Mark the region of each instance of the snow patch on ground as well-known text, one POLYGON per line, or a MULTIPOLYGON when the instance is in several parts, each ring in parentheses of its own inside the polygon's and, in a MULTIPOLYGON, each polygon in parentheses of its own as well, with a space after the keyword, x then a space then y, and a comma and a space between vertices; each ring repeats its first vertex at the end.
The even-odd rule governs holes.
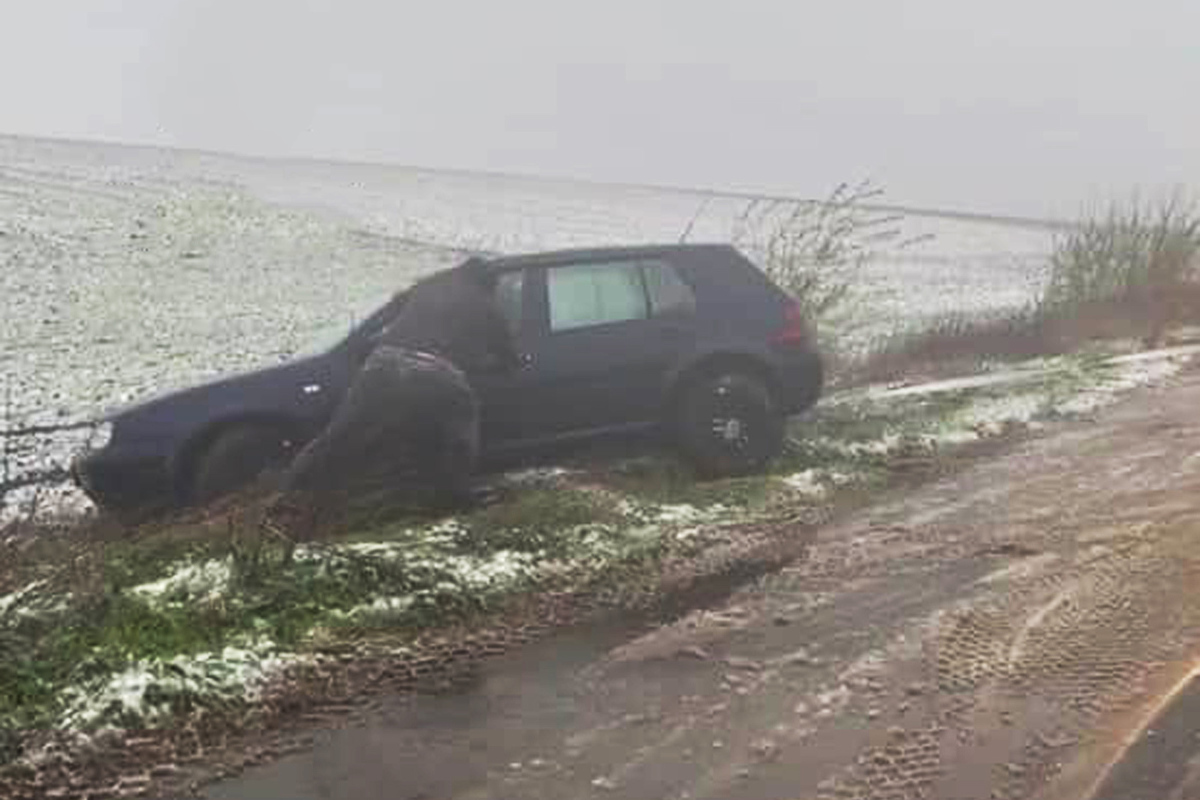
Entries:
POLYGON ((417 602, 417 598, 412 594, 400 596, 387 596, 375 598, 371 603, 363 604, 354 607, 345 613, 346 617, 354 619, 371 616, 399 616, 411 611, 417 602))
POLYGON ((972 404, 955 418, 955 425, 975 428, 981 426, 988 430, 998 431, 998 426, 1007 422, 1016 422, 1027 423, 1045 409, 1047 397, 1041 393, 1029 393, 1002 397, 986 398, 972 404))
POLYGON ((1157 383, 1176 374, 1186 362, 1186 357, 1173 355, 1152 360, 1145 357, 1150 354, 1137 354, 1143 357, 1135 360, 1125 357, 1119 360, 1115 359, 1116 367, 1097 384, 1087 388, 1058 406, 1057 410, 1064 414, 1089 414, 1112 402, 1120 395, 1134 388, 1157 383))
POLYGON ((1007 385, 1039 380, 1045 377, 1046 373, 1057 366, 1047 359, 1039 359, 1037 363, 1030 362, 1021 366, 982 375, 975 375, 897 387, 886 386, 882 387, 874 386, 860 390, 858 394, 875 401, 885 401, 906 397, 927 395, 984 388, 990 386, 1007 385))
POLYGON ((978 398, 944 420, 936 422, 931 429, 907 432, 891 431, 871 440, 845 441, 826 437, 818 440, 821 447, 843 456, 854 459, 892 455, 912 446, 935 448, 939 446, 965 444, 1000 435, 1008 425, 1034 425, 1036 418, 1046 412, 1050 400, 1043 391, 1005 396, 991 396, 978 398))
POLYGON ((856 459, 868 456, 877 456, 886 455, 896 450, 903 440, 902 436, 895 432, 888 432, 880 437, 873 439, 848 440, 826 436, 818 436, 806 437, 803 441, 816 447, 823 451, 830 452, 845 458, 856 459))
POLYGON ((195 699, 199 697, 253 700, 267 681, 289 665, 305 661, 300 655, 278 653, 270 640, 258 639, 227 647, 220 652, 178 656, 165 660, 140 660, 119 673, 86 685, 69 687, 62 694, 64 706, 58 720, 59 729, 90 728, 102 723, 119 723, 133 720, 144 724, 153 725, 171 714, 173 702, 183 698, 195 699))
POLYGON ((0 526, 19 520, 45 519, 50 516, 72 518, 79 518, 95 511, 95 505, 72 483, 39 484, 40 483, 10 490, 4 494, 0 506, 0 526))
POLYGON ((539 485, 556 482, 560 479, 571 475, 574 471, 561 467, 544 467, 540 468, 532 468, 505 473, 502 480, 511 485, 520 486, 539 485))
POLYGON ((449 556, 438 565, 444 565, 455 577, 461 586, 471 591, 500 589, 532 575, 537 558, 532 554, 502 550, 486 558, 479 558, 471 556, 449 556))
POLYGON ((689 523, 714 520, 728 513, 730 509, 723 504, 715 504, 700 508, 687 504, 665 504, 657 507, 657 512, 653 517, 654 521, 667 524, 671 524, 684 522, 689 523))
POLYGON ((824 497, 828 491, 826 486, 821 482, 821 478, 832 479, 826 471, 811 468, 784 477, 780 480, 791 489, 800 494, 818 499, 824 497))
POLYGON ((10 609, 21 603, 36 592, 40 588, 46 584, 46 580, 38 580, 0 598, 0 614, 7 613, 10 609))
POLYGON ((224 594, 228 586, 232 574, 230 558, 194 563, 179 563, 171 574, 159 580, 139 585, 131 589, 132 593, 152 602, 174 602, 209 601, 224 594))
POLYGON ((1045 393, 1037 392, 1007 396, 982 398, 972 403, 949 420, 944 427, 929 438, 937 444, 960 444, 996 436, 1004 432, 1006 426, 1014 424, 1030 425, 1037 416, 1044 414, 1050 401, 1045 393))
POLYGON ((465 591, 494 589, 516 582, 529 576, 535 571, 536 555, 529 553, 502 550, 483 556, 452 554, 430 554, 428 550, 416 551, 410 542, 377 542, 315 548, 299 546, 294 557, 300 562, 316 563, 329 572, 346 567, 352 557, 359 556, 402 565, 414 570, 428 570, 443 574, 447 581, 465 591))
POLYGON ((676 504, 674 505, 666 505, 660 506, 658 510, 657 519, 662 522, 673 522, 694 520, 700 514, 699 510, 689 504, 676 504))
POLYGON ((72 597, 71 593, 45 593, 41 592, 49 583, 44 580, 38 580, 0 598, 0 622, 25 619, 50 617, 65 612, 72 597))
POLYGON ((934 382, 891 390, 867 388, 854 393, 854 399, 832 398, 832 405, 865 401, 874 411, 899 398, 955 391, 987 390, 931 429, 920 427, 896 412, 895 428, 875 438, 862 440, 842 439, 826 436, 807 439, 821 449, 849 459, 890 455, 914 443, 926 447, 966 444, 1002 434, 1009 425, 1037 428, 1043 418, 1055 415, 1073 416, 1093 412, 1132 389, 1161 382, 1178 372, 1200 347, 1189 346, 1111 357, 1088 369, 1077 358, 1060 357, 1036 359, 994 375, 934 382), (1079 385, 1062 401, 1064 378, 1079 385), (1007 394, 997 393, 1002 386, 1015 387, 1007 394))

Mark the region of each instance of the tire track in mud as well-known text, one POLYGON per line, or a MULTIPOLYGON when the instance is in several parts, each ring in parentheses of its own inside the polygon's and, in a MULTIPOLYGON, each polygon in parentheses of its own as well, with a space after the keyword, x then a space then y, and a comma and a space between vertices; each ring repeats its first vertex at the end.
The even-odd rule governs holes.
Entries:
MULTIPOLYGON (((1200 653, 1200 599, 1187 590, 1200 578, 1200 510, 1185 499, 1197 496, 1197 476, 1184 446, 1147 452, 1133 444, 1125 456, 1144 462, 1148 474, 1086 507, 1081 490, 1063 492, 1054 524, 1020 539, 1019 559, 981 580, 977 591, 941 612, 926 639, 918 671, 937 690, 925 724, 900 733, 888 743, 863 750, 851 759, 852 765, 813 795, 823 799, 1087 797, 1096 770, 1121 754, 1131 725, 1159 703, 1163 684, 1200 653), (1129 489, 1150 489, 1132 502, 1129 489)), ((1099 455, 1094 436, 1079 449, 1084 456, 1099 455)), ((1175 437, 1200 443, 1195 426, 1175 437)), ((1117 455, 1110 443, 1108 461, 1117 455)))
MULTIPOLYGON (((665 720, 653 747, 626 761, 631 727, 606 726, 591 764, 614 760, 625 765, 598 779, 608 796, 636 797, 668 785, 670 775, 689 789, 662 797, 961 798, 1071 797, 1071 763, 1086 751, 1110 759, 1130 720, 1155 702, 1175 663, 1200 646, 1200 605, 1188 602, 1186 589, 1200 572, 1193 545, 1200 536, 1200 516, 1187 501, 1200 485, 1191 450, 1200 440, 1200 426, 1178 424, 1200 392, 1195 379, 1170 405, 1176 424, 1140 424, 1138 419, 1157 412, 1157 392, 1117 410, 1104 425, 1070 424, 1045 445, 1035 441, 994 463, 978 465, 969 476, 926 487, 907 498, 862 511, 858 520, 824 532, 805 560, 785 567, 731 598, 732 624, 724 612, 696 618, 690 630, 666 629, 621 649, 619 658, 592 677, 599 684, 631 680, 630 650, 668 670, 662 659, 699 658, 754 675, 726 682, 709 714, 668 706, 665 720), (813 641, 805 677, 777 668, 797 639, 813 641), (1142 462, 1149 475, 1120 487, 1106 483, 1110 463, 1142 462), (808 785, 807 794, 778 787, 808 785), (754 752, 774 754, 759 764, 754 752), (700 757, 710 744, 721 751, 700 757), (1162 448, 1164 433, 1175 442, 1162 448)), ((556 796, 530 783, 521 796, 556 796)))
POLYGON ((589 689, 616 707, 629 684, 655 699, 654 719, 594 724, 593 752, 583 756, 595 783, 497 777, 519 797, 604 796, 616 797, 845 799, 1087 797, 1074 765, 1085 759, 1088 779, 1117 755, 1129 730, 1174 682, 1175 665, 1200 649, 1200 602, 1189 602, 1187 588, 1200 574, 1200 516, 1189 501, 1200 487, 1200 471, 1187 467, 1200 440, 1200 427, 1189 423, 1200 389, 1195 378, 1161 410, 1162 393, 1152 392, 1112 410, 1110 420, 1067 425, 1047 442, 1033 441, 996 461, 858 514, 859 519, 824 531, 809 555, 736 594, 723 610, 647 635, 588 673, 589 689), (1113 484, 1111 470, 1126 463, 1140 463, 1144 474, 1113 484), (782 668, 798 641, 811 642, 799 658, 804 670, 782 668), (1146 421, 1163 411, 1175 422, 1146 421))
MULTIPOLYGON (((630 684, 655 699, 653 719, 593 724, 592 752, 581 756, 597 778, 501 778, 516 796, 700 797, 866 799, 1084 797, 1087 787, 1074 784, 1073 764, 1085 755, 1099 766, 1114 757, 1132 719, 1156 701, 1175 664, 1200 646, 1200 604, 1188 600, 1186 589, 1200 574, 1200 518, 1187 501, 1200 487, 1199 473, 1186 467, 1200 438, 1200 426, 1188 424, 1200 390, 1195 379, 1162 410, 1158 391, 1117 408, 1100 424, 1069 424, 1047 443, 1034 441, 994 462, 861 513, 858 520, 824 532, 805 560, 788 565, 734 596, 724 610, 648 635, 588 673, 589 689, 616 707, 630 684), (800 673, 783 667, 798 640, 811 642, 800 673), (1134 461, 1144 474, 1113 484, 1111 469, 1134 461), (1146 422, 1163 410, 1175 422, 1146 422), (777 628, 775 619, 801 618, 777 628)), ((582 758, 565 753, 554 762, 582 758)))

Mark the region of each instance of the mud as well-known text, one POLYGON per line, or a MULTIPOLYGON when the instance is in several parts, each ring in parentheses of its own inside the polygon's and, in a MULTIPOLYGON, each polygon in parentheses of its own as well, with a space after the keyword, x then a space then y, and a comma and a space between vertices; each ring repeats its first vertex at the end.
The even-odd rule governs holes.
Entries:
MULTIPOLYGON (((205 789, 207 798, 495 797, 742 798, 1076 798, 1113 796, 1107 781, 1146 779, 1131 748, 1200 655, 1200 603, 1188 589, 1200 575, 1200 508, 1193 502, 1200 485, 1200 375, 1191 370, 1170 387, 1145 391, 1088 422, 1056 424, 1043 438, 823 528, 806 554, 716 602, 703 602, 659 627, 582 632, 527 647, 480 667, 468 689, 448 696, 393 698, 352 729, 322 731, 311 749, 205 789)), ((1171 757, 1180 764, 1190 758, 1185 745, 1171 757)))

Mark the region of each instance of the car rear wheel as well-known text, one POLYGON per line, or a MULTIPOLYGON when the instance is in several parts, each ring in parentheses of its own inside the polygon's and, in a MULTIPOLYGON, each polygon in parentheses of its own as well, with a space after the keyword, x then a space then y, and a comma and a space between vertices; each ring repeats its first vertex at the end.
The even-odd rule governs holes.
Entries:
POLYGON ((267 471, 285 465, 291 454, 291 445, 285 433, 278 428, 263 424, 243 424, 228 429, 220 433, 205 447, 196 464, 189 489, 189 498, 194 504, 204 505, 248 486, 267 471))
POLYGON ((721 372, 694 380, 684 389, 678 404, 677 435, 679 445, 686 456, 702 474, 711 477, 725 477, 752 474, 763 470, 781 451, 784 438, 784 415, 764 382, 752 375, 739 372, 721 372))

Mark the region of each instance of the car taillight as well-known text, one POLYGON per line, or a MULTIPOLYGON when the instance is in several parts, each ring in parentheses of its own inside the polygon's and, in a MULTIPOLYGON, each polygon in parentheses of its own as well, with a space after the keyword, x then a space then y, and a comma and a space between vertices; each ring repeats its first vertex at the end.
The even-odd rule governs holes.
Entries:
POLYGON ((785 308, 783 327, 776 332, 771 341, 776 344, 797 344, 807 342, 809 338, 809 327, 806 322, 802 311, 797 301, 789 301, 785 308))

